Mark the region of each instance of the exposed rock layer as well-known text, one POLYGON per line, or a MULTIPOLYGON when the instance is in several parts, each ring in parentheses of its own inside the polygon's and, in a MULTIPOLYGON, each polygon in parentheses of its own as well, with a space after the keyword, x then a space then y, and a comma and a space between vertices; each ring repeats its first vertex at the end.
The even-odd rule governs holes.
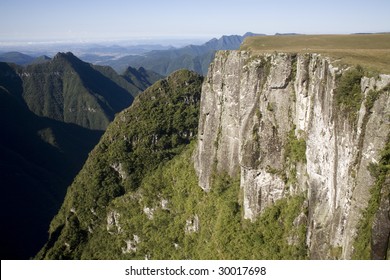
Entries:
MULTIPOLYGON (((370 196, 370 188, 375 182, 368 169, 369 164, 379 162, 380 153, 388 139, 390 124, 390 98, 388 90, 382 90, 390 84, 390 75, 381 75, 376 78, 362 78, 360 84, 363 100, 353 119, 336 103, 335 92, 339 78, 347 71, 332 66, 331 61, 317 54, 295 55, 278 53, 256 56, 240 51, 218 52, 202 88, 201 112, 199 124, 198 147, 195 156, 195 163, 200 185, 206 192, 210 189, 213 172, 226 172, 232 176, 241 176, 241 186, 243 193, 244 217, 253 220, 268 206, 283 197, 304 193, 308 204, 307 227, 307 243, 311 258, 320 259, 338 257, 348 259, 352 257, 353 245, 362 211, 367 207, 370 196), (370 108, 366 108, 367 98, 373 90, 382 92, 370 108), (299 157, 295 145, 303 146, 304 157, 299 157)), ((388 198, 381 202, 381 212, 377 216, 377 220, 386 220, 388 198)), ((381 235, 380 231, 376 234, 374 225, 373 239, 381 235)), ((383 225, 385 235, 388 228, 383 225)))

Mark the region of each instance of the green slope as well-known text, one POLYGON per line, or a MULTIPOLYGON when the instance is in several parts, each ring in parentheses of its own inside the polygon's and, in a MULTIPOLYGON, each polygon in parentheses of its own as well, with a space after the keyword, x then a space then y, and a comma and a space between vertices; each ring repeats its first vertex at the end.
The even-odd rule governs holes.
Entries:
POLYGON ((270 208, 254 223, 242 219, 242 206, 239 199, 240 195, 239 178, 235 179, 223 174, 215 177, 211 193, 203 192, 198 184, 192 160, 194 145, 190 145, 182 153, 153 172, 145 178, 137 192, 129 192, 111 202, 106 209, 104 221, 95 226, 94 230, 80 257, 84 259, 239 259, 306 259, 305 235, 306 225, 293 226, 293 222, 305 206, 303 206, 304 197, 294 197, 280 201, 270 208), (295 240, 290 245, 289 240, 295 240))
POLYGON ((146 70, 145 68, 141 67, 137 69, 130 67, 129 66, 123 74, 122 77, 131 84, 138 88, 138 89, 142 91, 153 84, 157 81, 163 78, 163 76, 159 74, 152 71, 146 70))
POLYGON ((196 134, 198 121, 200 94, 202 79, 199 75, 188 71, 177 71, 167 78, 156 83, 138 96, 130 108, 120 113, 110 125, 99 143, 91 153, 85 165, 68 190, 65 200, 60 211, 53 221, 50 227, 50 239, 37 257, 41 258, 80 258, 94 231, 106 218, 106 208, 113 199, 126 193, 136 191, 139 187, 142 179, 164 162, 179 154, 196 134))
POLYGON ((74 123, 87 128, 104 130, 108 124, 114 117, 115 113, 119 112, 130 105, 133 99, 132 93, 137 94, 139 89, 132 87, 122 78, 117 75, 110 67, 95 67, 78 59, 70 53, 58 53, 50 62, 38 64, 30 65, 25 68, 19 68, 18 71, 23 81, 23 97, 31 111, 40 116, 44 116, 69 123, 74 123))
POLYGON ((10 68, 5 72, 6 63, 1 63, 0 70, 0 85, 6 86, 12 76, 16 77, 22 81, 22 89, 18 89, 18 94, 22 96, 31 111, 38 115, 69 123, 73 123, 87 128, 104 130, 117 113, 130 105, 134 97, 158 80, 163 76, 144 69, 130 69, 122 76, 118 75, 111 67, 94 65, 84 62, 71 53, 59 53, 52 59, 46 59, 40 62, 23 67, 15 65, 6 67, 10 68), (13 70, 15 73, 10 74, 13 70))

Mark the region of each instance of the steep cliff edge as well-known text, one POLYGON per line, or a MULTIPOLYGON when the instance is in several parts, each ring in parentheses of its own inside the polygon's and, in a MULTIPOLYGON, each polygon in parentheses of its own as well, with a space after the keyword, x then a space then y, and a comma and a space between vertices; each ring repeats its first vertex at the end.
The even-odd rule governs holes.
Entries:
POLYGON ((388 142, 390 123, 390 98, 389 94, 390 74, 367 78, 359 67, 343 69, 332 66, 331 60, 317 54, 289 54, 279 53, 256 55, 241 51, 220 51, 216 56, 202 87, 201 109, 198 136, 198 144, 194 159, 200 187, 206 191, 210 191, 213 174, 226 172, 233 177, 240 175, 240 186, 243 197, 244 218, 255 221, 266 208, 281 199, 301 195, 305 197, 304 210, 294 219, 294 224, 306 224, 306 241, 311 259, 353 258, 355 240, 361 233, 359 229, 372 197, 370 191, 379 185, 379 201, 374 214, 370 238, 373 245, 371 251, 371 258, 386 258, 389 238, 389 187, 386 167, 380 183, 372 170, 383 162, 388 164, 382 151, 388 142))

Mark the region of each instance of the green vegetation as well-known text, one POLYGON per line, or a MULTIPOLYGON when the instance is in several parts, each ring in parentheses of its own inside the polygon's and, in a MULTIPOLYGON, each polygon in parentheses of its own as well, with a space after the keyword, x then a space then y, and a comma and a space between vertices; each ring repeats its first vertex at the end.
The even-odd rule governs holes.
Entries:
POLYGON ((358 66, 356 68, 352 68, 348 70, 340 76, 337 87, 335 91, 335 100, 340 112, 344 113, 354 124, 357 120, 358 114, 359 109, 360 109, 363 97, 361 91, 361 80, 364 75, 364 71, 362 67, 358 66))
POLYGON ((298 138, 295 134, 295 127, 289 131, 287 137, 287 141, 285 145, 284 156, 284 167, 281 169, 277 169, 267 166, 267 172, 279 175, 288 186, 295 185, 297 184, 297 163, 306 163, 306 141, 304 137, 298 138))
POLYGON ((163 76, 151 71, 149 71, 142 67, 136 69, 129 66, 123 74, 124 79, 136 87, 141 91, 145 90, 147 88, 153 84, 157 81, 163 78, 163 76))
POLYGON ((273 206, 269 208, 253 223, 242 219, 242 207, 239 201, 240 190, 239 185, 239 179, 230 178, 227 174, 215 175, 210 193, 203 192, 199 186, 191 158, 193 153, 194 145, 190 145, 181 154, 159 168, 144 179, 138 191, 128 193, 121 197, 117 198, 108 206, 107 213, 114 211, 119 214, 118 224, 121 230, 112 229, 112 233, 107 232, 106 220, 98 227, 82 253, 81 258, 92 259, 143 259, 147 257, 153 259, 304 259, 308 256, 305 245, 306 223, 299 223, 294 226, 294 221, 301 212, 305 212, 303 205, 304 197, 292 197, 280 200, 273 206), (136 249, 126 251, 126 240, 133 240, 135 235, 139 238, 139 243, 135 244, 136 249), (192 231, 187 228, 194 224, 194 219, 198 219, 198 228, 192 231), (145 213, 145 209, 152 209, 152 218, 145 213), (166 205, 162 206, 162 201, 166 201, 166 205))
POLYGON ((271 53, 275 51, 293 53, 320 53, 333 58, 336 65, 361 65, 365 68, 371 71, 390 74, 390 34, 364 34, 360 35, 305 35, 283 36, 269 36, 247 37, 241 47, 242 50, 249 50, 255 53, 271 53))
POLYGON ((291 163, 303 162, 304 164, 306 161, 306 142, 304 138, 302 138, 298 139, 295 135, 295 129, 293 129, 288 133, 287 142, 285 148, 285 158, 290 160, 291 163))
MULTIPOLYGON (((369 168, 371 175, 375 178, 375 182, 370 191, 371 196, 369 201, 368 206, 363 213, 362 218, 359 224, 358 229, 358 233, 353 245, 354 249, 352 257, 354 259, 371 259, 371 249, 372 231, 372 227, 375 215, 378 211, 381 199, 382 188, 386 188, 389 189, 390 172, 390 136, 381 154, 381 158, 378 164, 371 163, 368 168, 369 168)), ((383 193, 389 194, 389 191, 383 193)))
POLYGON ((96 66, 83 62, 71 53, 59 53, 52 60, 37 64, 33 64, 23 68, 15 66, 15 70, 21 77, 23 84, 23 90, 22 95, 30 110, 38 115, 69 123, 73 123, 90 129, 105 130, 107 126, 114 118, 115 114, 129 106, 136 95, 158 80, 161 76, 145 69, 137 69, 129 68, 123 76, 119 76, 112 68, 105 66, 96 66))
POLYGON ((376 100, 383 94, 390 91, 390 85, 386 87, 379 91, 377 90, 370 90, 367 95, 366 97, 365 104, 366 109, 371 113, 372 108, 376 100))
POLYGON ((184 70, 174 73, 166 79, 156 83, 136 98, 132 106, 118 115, 110 125, 100 142, 91 153, 85 165, 69 189, 62 208, 52 222, 50 229, 51 236, 49 241, 41 253, 47 258, 79 258, 86 239, 99 225, 104 218, 107 205, 115 198, 123 195, 127 192, 137 190, 143 178, 160 165, 180 153, 183 149, 196 135, 199 115, 200 90, 203 79, 197 74, 184 70), (67 241, 73 233, 79 236, 75 239, 79 241, 71 244, 67 241), (69 216, 73 212, 74 219, 79 222, 69 223, 69 216), (65 247, 65 243, 72 246, 65 247))
POLYGON ((306 163, 306 140, 301 134, 299 138, 295 134, 295 126, 288 132, 286 142, 284 146, 284 152, 283 156, 284 158, 284 162, 282 168, 276 168, 267 164, 266 171, 271 174, 277 175, 285 182, 287 186, 296 185, 297 183, 297 164, 302 163, 306 163))
POLYGON ((73 123, 90 129, 105 130, 110 121, 114 118, 115 113, 119 112, 130 105, 133 100, 132 93, 136 94, 140 90, 131 85, 118 75, 110 67, 93 66, 80 60, 71 53, 58 53, 51 61, 44 63, 30 65, 24 68, 17 68, 23 82, 23 97, 29 108, 33 112, 38 115, 69 123, 73 123))

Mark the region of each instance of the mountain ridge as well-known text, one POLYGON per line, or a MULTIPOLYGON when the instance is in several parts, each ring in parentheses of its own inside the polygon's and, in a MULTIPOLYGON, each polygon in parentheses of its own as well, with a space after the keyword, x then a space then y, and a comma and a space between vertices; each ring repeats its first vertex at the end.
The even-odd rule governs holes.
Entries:
POLYGON ((157 50, 148 52, 140 56, 131 55, 123 57, 119 59, 105 62, 103 63, 112 66, 116 71, 121 72, 129 65, 133 67, 143 67, 165 76, 179 69, 183 68, 194 71, 202 75, 207 74, 208 67, 214 56, 215 51, 220 50, 229 50, 238 49, 245 38, 252 36, 257 36, 262 35, 248 32, 243 35, 224 35, 218 39, 214 38, 201 45, 189 45, 181 48, 168 50, 157 50))
POLYGON ((46 116, 61 121, 78 124, 87 128, 103 130, 113 118, 115 114, 130 105, 136 95, 161 77, 149 71, 138 72, 131 80, 126 80, 126 77, 118 75, 114 70, 107 66, 92 65, 81 60, 69 52, 67 53, 59 53, 50 60, 44 59, 43 62, 31 64, 24 67, 15 65, 11 67, 16 75, 20 76, 22 87, 22 96, 31 111, 40 116, 46 116))
POLYGON ((21 65, 25 65, 29 64, 33 62, 35 58, 33 57, 20 52, 12 51, 14 52, 8 52, 0 54, 0 62, 14 63, 15 64, 21 65))

